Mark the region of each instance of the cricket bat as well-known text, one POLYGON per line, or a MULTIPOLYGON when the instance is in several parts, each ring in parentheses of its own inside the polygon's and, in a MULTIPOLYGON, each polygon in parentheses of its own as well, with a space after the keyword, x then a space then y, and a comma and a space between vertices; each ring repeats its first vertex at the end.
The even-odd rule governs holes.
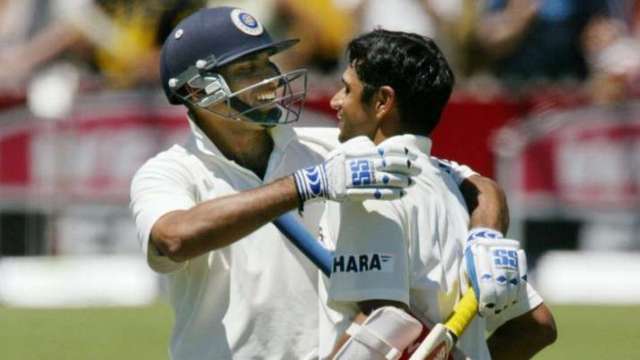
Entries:
POLYGON ((452 313, 444 324, 440 323, 435 325, 430 331, 427 336, 414 352, 409 359, 412 360, 443 360, 447 359, 457 340, 471 322, 477 313, 478 303, 473 289, 470 287, 463 297, 460 302, 456 304, 452 313))
POLYGON ((308 231, 291 213, 287 213, 273 221, 274 225, 311 261, 328 277, 330 276, 331 266, 333 259, 333 252, 327 249, 314 237, 308 231))

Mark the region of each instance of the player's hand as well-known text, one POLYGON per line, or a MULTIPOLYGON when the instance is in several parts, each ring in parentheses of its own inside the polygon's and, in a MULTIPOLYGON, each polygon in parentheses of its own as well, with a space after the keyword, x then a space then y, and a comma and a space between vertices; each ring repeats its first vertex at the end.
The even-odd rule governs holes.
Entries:
POLYGON ((399 198, 404 195, 404 189, 412 184, 411 176, 418 174, 420 170, 413 161, 417 156, 403 146, 391 145, 376 147, 373 142, 364 136, 359 136, 342 144, 328 156, 327 160, 322 164, 299 170, 294 173, 294 177, 299 196, 303 201, 319 199, 342 201, 348 200, 359 201, 370 199, 390 200, 399 198))
POLYGON ((499 231, 483 228, 474 228, 469 232, 464 252, 467 274, 477 296, 479 313, 482 316, 493 316, 498 315, 516 303, 520 297, 521 292, 525 291, 527 271, 526 258, 524 251, 520 249, 519 241, 504 239, 499 231))

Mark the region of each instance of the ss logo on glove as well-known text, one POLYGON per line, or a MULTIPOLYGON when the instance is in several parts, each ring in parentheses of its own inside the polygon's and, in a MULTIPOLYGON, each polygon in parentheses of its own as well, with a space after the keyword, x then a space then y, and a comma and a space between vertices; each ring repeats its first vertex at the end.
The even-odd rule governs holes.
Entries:
POLYGON ((517 269, 518 265, 518 256, 517 251, 502 249, 497 249, 493 251, 494 258, 494 262, 496 266, 500 266, 506 268, 517 269))
POLYGON ((518 302, 522 294, 526 294, 526 282, 527 274, 526 257, 524 252, 517 241, 502 238, 502 234, 490 229, 480 228, 470 230, 464 252, 467 274, 473 288, 478 298, 479 314, 483 316, 492 316, 500 314, 514 304, 518 302))
POLYGON ((352 174, 352 185, 362 186, 371 185, 373 177, 372 165, 369 160, 351 160, 350 163, 350 167, 352 174))

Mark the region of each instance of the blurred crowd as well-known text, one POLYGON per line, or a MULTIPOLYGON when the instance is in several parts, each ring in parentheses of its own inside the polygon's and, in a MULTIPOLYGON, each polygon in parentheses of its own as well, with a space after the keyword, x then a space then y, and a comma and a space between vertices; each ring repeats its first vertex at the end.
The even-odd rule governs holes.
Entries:
POLYGON ((0 97, 26 91, 30 83, 48 69, 63 64, 75 73, 81 89, 102 90, 107 89, 158 88, 158 62, 159 48, 171 29, 186 15, 199 7, 226 4, 242 7, 257 15, 277 37, 297 37, 303 40, 286 58, 278 59, 283 68, 307 67, 312 73, 311 90, 334 86, 343 62, 345 44, 356 34, 377 27, 415 32, 435 38, 455 68, 459 90, 481 97, 503 94, 519 96, 544 87, 575 89, 590 102, 601 104, 613 103, 640 96, 640 1, 632 0, 264 0, 257 1, 174 0, 0 0, 0 97))
MULTIPOLYGON (((329 97, 340 85, 340 75, 345 65, 344 50, 350 38, 376 27, 415 32, 434 38, 455 70, 457 107, 447 115, 461 122, 440 125, 441 135, 436 144, 446 155, 471 165, 488 176, 498 167, 505 174, 514 172, 512 167, 494 166, 489 137, 509 120, 525 118, 536 110, 594 104, 604 105, 595 109, 616 113, 571 114, 580 121, 580 130, 589 124, 587 117, 612 124, 626 123, 636 110, 627 114, 608 104, 639 105, 640 93, 640 0, 204 0, 0 0, 0 124, 11 131, 12 119, 23 121, 26 108, 36 118, 64 119, 80 106, 98 114, 101 108, 126 107, 125 99, 142 102, 146 109, 164 103, 159 80, 159 51, 164 40, 181 19, 202 6, 230 5, 244 8, 259 18, 276 38, 297 37, 303 41, 275 61, 284 69, 309 68, 308 109, 329 111, 329 97), (449 129, 457 129, 462 123, 467 131, 446 134, 449 129)), ((23 185, 37 193, 39 185, 60 184, 60 189, 81 188, 90 200, 107 198, 124 190, 138 164, 130 160, 133 153, 140 159, 175 134, 169 131, 142 133, 126 128, 116 140, 113 132, 87 131, 61 135, 61 140, 44 136, 0 142, 0 185, 23 185), (123 161, 101 161, 103 156, 123 161), (63 161, 65 171, 55 171, 63 161)), ((638 163, 634 132, 622 127, 622 131, 601 131, 612 135, 599 142, 569 143, 557 157, 549 148, 532 148, 539 160, 531 171, 533 179, 549 179, 555 198, 564 200, 564 190, 572 189, 586 196, 596 183, 606 201, 611 192, 619 199, 637 203, 637 175, 638 163), (569 179, 568 186, 555 188, 555 178, 569 179), (572 166, 555 166, 558 161, 572 166), (590 168, 597 161, 598 170, 590 168)), ((520 238, 547 239, 526 251, 534 257, 551 247, 578 239, 577 231, 587 233, 585 242, 628 248, 639 248, 637 211, 618 218, 594 219, 582 229, 574 222, 550 226, 546 221, 524 226, 520 238)), ((70 230, 79 226, 90 230, 101 245, 114 228, 126 229, 130 216, 126 209, 77 210, 78 203, 68 203, 70 210, 61 209, 61 232, 55 245, 60 253, 70 252, 89 235, 70 230)), ((45 235, 45 216, 27 211, 25 224, 7 217, 6 209, 0 211, 0 255, 17 235, 8 232, 24 228, 24 253, 42 252, 35 246, 45 235)), ((518 147, 531 129, 523 124, 522 133, 504 132, 518 147)), ((123 247, 134 246, 128 234, 113 237, 123 247)), ((160 116, 154 112, 135 115, 140 122, 160 116)), ((307 111, 305 121, 316 115, 321 121, 334 117, 307 111)), ((496 153, 516 148, 510 145, 496 153)))

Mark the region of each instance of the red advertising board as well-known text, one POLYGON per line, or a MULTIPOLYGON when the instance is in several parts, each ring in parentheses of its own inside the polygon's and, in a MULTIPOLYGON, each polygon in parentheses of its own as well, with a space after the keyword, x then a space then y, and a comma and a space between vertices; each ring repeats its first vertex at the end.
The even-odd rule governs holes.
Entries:
POLYGON ((521 207, 539 209, 565 207, 578 208, 623 210, 640 206, 640 104, 625 104, 614 107, 590 107, 544 114, 526 119, 502 130, 496 138, 496 150, 499 155, 501 182, 509 185, 510 195, 517 199, 521 207))

